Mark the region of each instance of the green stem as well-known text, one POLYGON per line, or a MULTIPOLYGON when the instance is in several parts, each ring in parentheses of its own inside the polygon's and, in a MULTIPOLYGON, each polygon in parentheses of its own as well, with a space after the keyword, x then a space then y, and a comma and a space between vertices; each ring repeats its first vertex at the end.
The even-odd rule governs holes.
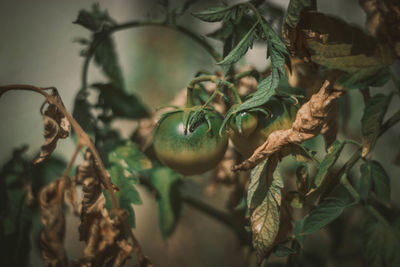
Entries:
POLYGON ((191 88, 193 89, 196 84, 199 83, 207 81, 215 82, 218 81, 218 77, 215 75, 205 75, 197 77, 192 80, 191 81, 187 86, 187 88, 191 88))
POLYGON ((249 71, 245 71, 240 73, 235 74, 234 79, 236 81, 237 81, 247 76, 251 76, 255 78, 256 78, 257 75, 258 77, 258 72, 255 70, 247 70, 249 71))
POLYGON ((340 180, 341 184, 345 187, 352 196, 354 200, 354 204, 359 202, 360 200, 360 195, 358 193, 351 184, 347 177, 347 175, 348 174, 344 173, 341 178, 340 180))
POLYGON ((222 60, 222 56, 204 39, 190 31, 190 30, 184 27, 176 25, 166 23, 165 21, 133 21, 111 27, 108 31, 96 36, 92 42, 90 46, 83 65, 82 78, 82 86, 81 90, 85 90, 87 87, 87 82, 88 70, 90 61, 93 56, 95 51, 99 44, 103 41, 110 35, 115 32, 135 27, 152 26, 157 26, 169 28, 182 33, 195 41, 203 47, 217 62, 222 60))
POLYGON ((399 110, 382 125, 380 131, 379 136, 383 135, 387 130, 396 124, 400 121, 400 110, 399 110))
POLYGON ((252 239, 251 238, 247 232, 241 227, 239 227, 233 223, 233 217, 228 214, 220 211, 205 203, 194 198, 190 196, 182 196, 181 198, 183 202, 213 218, 235 231, 241 241, 248 242, 252 239))
POLYGON ((353 140, 346 140, 343 142, 355 145, 358 147, 362 147, 363 146, 359 143, 353 140))
POLYGON ((367 205, 367 208, 370 213, 379 221, 388 227, 390 226, 386 219, 372 206, 371 205, 367 205))
POLYGON ((257 9, 252 3, 248 2, 244 3, 241 4, 245 5, 251 9, 255 14, 257 16, 258 22, 260 22, 264 19, 263 18, 260 13, 259 13, 257 9))

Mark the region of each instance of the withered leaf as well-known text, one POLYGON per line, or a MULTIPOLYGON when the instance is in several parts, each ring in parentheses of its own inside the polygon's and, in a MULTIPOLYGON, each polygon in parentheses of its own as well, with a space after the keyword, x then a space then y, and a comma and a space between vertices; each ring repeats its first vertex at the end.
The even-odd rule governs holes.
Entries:
POLYGON ((40 246, 43 258, 46 263, 46 266, 68 266, 64 245, 63 243, 65 235, 65 219, 63 211, 64 180, 61 178, 50 183, 42 189, 39 195, 39 200, 41 220, 43 228, 40 234, 40 246))
POLYGON ((379 136, 382 123, 384 117, 391 99, 392 95, 376 94, 367 102, 361 122, 362 140, 363 147, 362 154, 364 158, 374 146, 379 136))
MULTIPOLYGON (((52 153, 56 148, 57 142, 60 138, 64 139, 68 137, 70 132, 70 123, 62 112, 53 104, 50 104, 47 100, 42 106, 40 111, 43 118, 44 126, 44 131, 45 143, 42 145, 40 155, 35 159, 34 164, 39 163, 49 158, 52 153), (45 111, 42 110, 47 103, 48 105, 45 111)), ((63 105, 62 101, 56 89, 53 89, 51 94, 52 98, 53 96, 59 104, 63 105)))
POLYGON ((250 214, 250 218, 253 237, 253 245, 256 250, 257 254, 260 259, 266 255, 271 250, 279 229, 280 215, 279 211, 281 203, 281 190, 283 187, 283 182, 277 169, 278 159, 277 155, 273 155, 268 159, 259 164, 252 170, 250 184, 248 190, 248 194, 247 203, 250 214))
POLYGON ((345 88, 357 88, 371 86, 382 86, 390 77, 387 67, 393 62, 393 56, 388 49, 387 49, 374 38, 365 34, 361 29, 349 24, 338 18, 315 12, 304 12, 298 25, 298 27, 303 36, 303 40, 313 62, 326 68, 343 71, 346 74, 337 81, 345 88))
POLYGON ((388 43, 394 51, 399 58, 400 56, 400 2, 396 0, 360 0, 359 2, 365 11, 367 15, 366 27, 371 34, 377 38, 380 42, 384 43, 388 43))
POLYGON ((83 252, 83 256, 73 263, 77 266, 122 266, 135 249, 124 239, 122 227, 122 219, 126 219, 127 215, 126 212, 119 213, 112 220, 105 206, 106 202, 105 196, 102 190, 101 182, 97 174, 94 160, 91 153, 88 149, 85 153, 83 163, 78 166, 77 170, 76 181, 82 185, 83 196, 82 200, 81 221, 79 228, 80 236, 80 240, 85 241, 87 244, 83 252))

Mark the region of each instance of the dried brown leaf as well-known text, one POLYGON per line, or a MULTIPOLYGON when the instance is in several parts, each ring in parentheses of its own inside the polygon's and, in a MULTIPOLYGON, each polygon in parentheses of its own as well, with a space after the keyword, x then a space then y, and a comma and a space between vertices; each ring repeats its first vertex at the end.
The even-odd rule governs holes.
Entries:
POLYGON ((332 100, 331 108, 327 113, 326 121, 322 129, 321 128, 321 133, 323 136, 325 142, 325 146, 326 148, 330 147, 332 143, 336 140, 336 138, 338 131, 338 104, 336 100, 334 100, 333 102, 332 100))
POLYGON ((66 203, 69 203, 72 207, 74 214, 78 216, 80 214, 78 204, 77 199, 76 182, 76 177, 74 176, 72 180, 69 180, 69 178, 65 188, 65 199, 66 203))
POLYGON ((43 187, 39 195, 40 212, 43 228, 40 234, 40 246, 43 258, 46 263, 46 266, 52 266, 56 267, 68 265, 65 250, 63 243, 65 235, 65 219, 63 211, 64 179, 60 178, 43 187))
POLYGON ((377 38, 380 42, 385 43, 383 42, 389 43, 395 52, 398 58, 400 55, 400 2, 396 0, 359 0, 360 3, 367 15, 366 27, 371 34, 377 38))
MULTIPOLYGON (((44 124, 44 131, 45 143, 42 145, 40 155, 35 159, 34 163, 36 164, 41 162, 49 158, 52 153, 56 148, 57 142, 60 138, 63 139, 67 138, 69 136, 70 128, 70 123, 61 111, 54 104, 50 104, 47 100, 42 106, 40 111, 42 115, 44 124), (43 109, 46 104, 48 105, 44 112, 43 109)), ((53 89, 51 95, 59 104, 63 105, 62 101, 56 89, 53 89)))
POLYGON ((135 247, 129 244, 123 237, 123 222, 126 217, 126 213, 121 211, 114 219, 111 219, 105 205, 106 201, 102 189, 101 183, 96 171, 96 166, 91 153, 88 149, 84 156, 84 161, 77 167, 77 183, 82 184, 82 189, 83 193, 81 215, 81 223, 79 227, 80 239, 87 244, 80 259, 76 260, 74 264, 78 266, 122 266, 135 250, 135 247))
POLYGON ((257 148, 251 157, 240 164, 233 167, 234 171, 251 169, 259 163, 276 152, 281 150, 286 146, 293 143, 298 144, 314 137, 321 133, 322 129, 326 126, 328 115, 332 108, 332 102, 345 92, 342 91, 334 90, 332 83, 326 80, 320 90, 311 97, 309 101, 304 104, 298 111, 296 115, 296 119, 292 125, 292 129, 282 130, 278 130, 270 134, 264 144, 257 148))

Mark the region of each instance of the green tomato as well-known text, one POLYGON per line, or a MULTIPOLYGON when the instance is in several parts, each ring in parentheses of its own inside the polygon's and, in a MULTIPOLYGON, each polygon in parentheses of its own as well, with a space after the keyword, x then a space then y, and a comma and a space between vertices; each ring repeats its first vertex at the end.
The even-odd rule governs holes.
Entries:
POLYGON ((240 134, 236 131, 229 127, 228 128, 228 134, 237 151, 244 157, 247 158, 251 156, 256 148, 263 144, 266 140, 270 133, 277 130, 289 129, 294 121, 297 110, 293 106, 289 106, 289 104, 284 103, 275 98, 273 98, 265 104, 266 108, 271 111, 272 114, 270 116, 266 116, 262 113, 258 113, 257 126, 253 132, 247 136, 240 134))
POLYGON ((154 134, 153 142, 156 155, 161 162, 172 169, 182 174, 187 175, 201 174, 215 167, 223 157, 227 148, 228 142, 228 138, 225 133, 221 137, 218 133, 222 123, 222 119, 219 114, 209 111, 205 111, 210 121, 211 129, 205 119, 196 125, 191 132, 188 128, 185 134, 184 125, 184 111, 179 111, 168 115, 157 123, 154 134))
POLYGON ((244 137, 247 137, 254 132, 257 127, 258 123, 258 119, 257 115, 249 112, 244 111, 239 113, 234 116, 232 116, 230 120, 229 125, 230 130, 235 132, 235 134, 240 135, 244 137))

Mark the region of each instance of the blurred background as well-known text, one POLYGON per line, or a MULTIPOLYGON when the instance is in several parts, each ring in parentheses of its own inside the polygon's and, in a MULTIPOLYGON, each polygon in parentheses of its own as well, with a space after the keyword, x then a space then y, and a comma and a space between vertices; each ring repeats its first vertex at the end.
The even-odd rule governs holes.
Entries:
MULTIPOLYGON (((119 23, 159 15, 160 8, 155 1, 100 1, 0 0, 0 84, 29 84, 44 87, 53 86, 57 87, 67 109, 72 111, 74 98, 81 85, 81 74, 83 59, 79 54, 81 47, 73 40, 78 37, 87 37, 90 33, 84 28, 72 23, 81 9, 89 9, 93 3, 100 3, 101 9, 107 9, 110 15, 119 23)), ((178 32, 158 27, 146 27, 126 30, 113 34, 127 89, 139 96, 146 105, 153 109, 166 104, 181 89, 190 81, 198 70, 205 69, 212 71, 218 69, 213 60, 200 46, 178 32)), ((169 240, 163 241, 159 230, 157 208, 154 198, 144 190, 140 189, 143 205, 135 206, 136 220, 135 232, 146 255, 150 257, 156 266, 244 266, 246 259, 246 252, 240 247, 235 235, 231 230, 203 214, 189 208, 184 209, 182 217, 174 234, 169 240)), ((31 156, 37 152, 42 144, 43 123, 38 109, 44 100, 40 95, 28 92, 10 92, 0 97, 0 166, 11 157, 12 149, 28 143, 31 156)), ((377 144, 373 157, 382 163, 391 178, 392 188, 392 199, 398 206, 400 202, 400 192, 399 168, 392 164, 399 150, 400 127, 398 126, 390 130, 377 144)), ((348 21, 363 27, 366 17, 357 0, 344 0, 336 1, 320 0, 317 5, 320 11, 336 15, 348 21)), ((194 177, 188 184, 186 191, 223 210, 228 189, 222 189, 214 195, 205 195, 203 191, 207 181, 199 177, 194 177)), ((84 244, 77 242, 79 219, 73 216, 68 216, 66 245, 71 257, 79 257, 84 244)), ((348 127, 357 136, 363 109, 361 93, 352 90, 348 95, 351 108, 348 127)), ((188 14, 179 19, 180 23, 202 35, 211 32, 219 26, 215 23, 203 23, 188 14)), ((265 66, 265 47, 256 44, 248 53, 242 64, 251 64, 261 71, 265 66)), ((55 154, 68 159, 73 152, 74 144, 72 139, 59 141, 55 154)), ((101 81, 105 79, 99 70, 91 63, 89 74, 89 82, 101 81)), ((33 246, 30 258, 31 266, 43 266, 38 248, 33 246)), ((215 5, 214 1, 199 1, 189 10, 193 12, 208 6, 215 5)), ((393 99, 387 118, 399 107, 398 97, 393 99)), ((272 2, 283 9, 287 8, 288 0, 273 0, 272 2)), ((219 41, 208 39, 221 52, 222 46, 219 41)), ((386 87, 388 91, 394 87, 390 81, 386 87)), ((178 5, 179 1, 171 1, 172 5, 178 5)), ((372 94, 378 93, 377 89, 371 89, 372 94)), ((398 64, 393 70, 399 70, 398 64)))

